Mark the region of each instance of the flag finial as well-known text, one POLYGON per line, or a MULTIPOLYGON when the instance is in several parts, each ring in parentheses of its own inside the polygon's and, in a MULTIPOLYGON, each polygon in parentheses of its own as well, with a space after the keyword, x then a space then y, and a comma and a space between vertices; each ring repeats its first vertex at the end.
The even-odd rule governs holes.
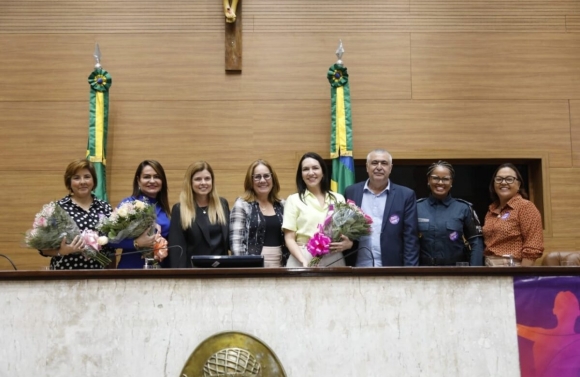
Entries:
POLYGON ((95 47, 94 56, 93 54, 95 61, 95 68, 97 69, 101 68, 100 60, 101 58, 101 54, 98 43, 96 43, 95 47))
POLYGON ((336 55, 338 59, 336 63, 338 65, 342 66, 343 64, 342 60, 341 60, 344 53, 345 52, 343 46, 342 40, 339 39, 339 44, 335 54, 337 54, 336 55))

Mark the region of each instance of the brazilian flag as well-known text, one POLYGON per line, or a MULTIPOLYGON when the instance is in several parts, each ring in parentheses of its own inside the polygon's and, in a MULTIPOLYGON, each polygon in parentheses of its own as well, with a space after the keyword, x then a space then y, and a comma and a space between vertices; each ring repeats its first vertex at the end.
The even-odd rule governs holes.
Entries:
POLYGON ((89 131, 86 158, 93 162, 97 175, 98 184, 94 191, 95 196, 100 199, 108 202, 106 190, 106 159, 107 137, 108 123, 109 101, 109 89, 112 83, 112 79, 108 72, 104 70, 98 65, 88 78, 90 89, 89 131))
POLYGON ((331 128, 330 155, 332 162, 331 190, 343 194, 347 186, 355 183, 353 151, 351 109, 350 100, 350 94, 347 69, 341 64, 338 63, 331 66, 328 71, 327 76, 331 86, 331 128))

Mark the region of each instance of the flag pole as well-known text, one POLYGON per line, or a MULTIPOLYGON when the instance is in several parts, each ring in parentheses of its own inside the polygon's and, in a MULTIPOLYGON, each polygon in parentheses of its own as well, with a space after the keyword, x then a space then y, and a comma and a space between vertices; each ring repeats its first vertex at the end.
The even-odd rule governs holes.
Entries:
POLYGON ((331 86, 331 128, 330 155, 332 162, 331 190, 343 194, 347 186, 353 184, 355 180, 354 170, 352 126, 350 93, 348 73, 341 58, 345 52, 341 39, 339 45, 336 51, 337 61, 329 69, 327 73, 327 78, 331 86))
POLYGON ((95 196, 101 200, 108 201, 106 189, 106 158, 108 123, 109 101, 109 89, 112 83, 112 79, 108 72, 102 69, 101 62, 101 53, 97 42, 94 53, 95 65, 93 72, 89 75, 88 80, 90 87, 89 116, 89 130, 86 156, 94 165, 97 175, 97 184, 94 190, 95 196))

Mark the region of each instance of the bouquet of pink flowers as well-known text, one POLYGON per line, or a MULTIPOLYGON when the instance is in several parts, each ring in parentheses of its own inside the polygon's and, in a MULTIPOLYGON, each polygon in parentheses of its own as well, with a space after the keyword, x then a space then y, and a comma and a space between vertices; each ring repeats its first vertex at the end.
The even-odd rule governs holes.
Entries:
POLYGON ((64 209, 55 202, 52 202, 43 206, 42 210, 36 214, 32 229, 28 230, 26 233, 24 242, 28 247, 40 250, 55 249, 59 248, 64 237, 70 242, 77 236, 81 236, 86 246, 83 254, 86 258, 94 260, 98 262, 103 266, 108 265, 111 261, 106 255, 100 252, 101 246, 108 243, 107 237, 99 237, 98 233, 91 230, 85 230, 81 232, 77 225, 64 209))
POLYGON ((305 247, 313 257, 309 266, 317 266, 322 257, 330 252, 329 247, 330 243, 340 241, 342 234, 352 240, 357 240, 364 236, 371 235, 371 230, 372 218, 366 214, 352 201, 348 199, 347 203, 339 203, 329 206, 329 210, 326 218, 324 222, 318 226, 318 232, 313 235, 305 247))
POLYGON ((136 238, 149 229, 153 235, 156 216, 155 207, 144 201, 138 200, 124 202, 121 206, 113 210, 112 214, 107 218, 102 219, 98 227, 101 232, 107 235, 111 242, 116 243, 128 238, 136 238))

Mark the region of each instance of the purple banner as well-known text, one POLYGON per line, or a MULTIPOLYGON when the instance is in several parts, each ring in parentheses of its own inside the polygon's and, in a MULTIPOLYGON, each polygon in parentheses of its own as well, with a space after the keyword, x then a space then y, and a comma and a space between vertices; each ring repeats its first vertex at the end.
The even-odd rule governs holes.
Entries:
POLYGON ((580 277, 576 276, 568 277, 530 277, 514 278, 514 289, 521 377, 580 377, 580 277))

